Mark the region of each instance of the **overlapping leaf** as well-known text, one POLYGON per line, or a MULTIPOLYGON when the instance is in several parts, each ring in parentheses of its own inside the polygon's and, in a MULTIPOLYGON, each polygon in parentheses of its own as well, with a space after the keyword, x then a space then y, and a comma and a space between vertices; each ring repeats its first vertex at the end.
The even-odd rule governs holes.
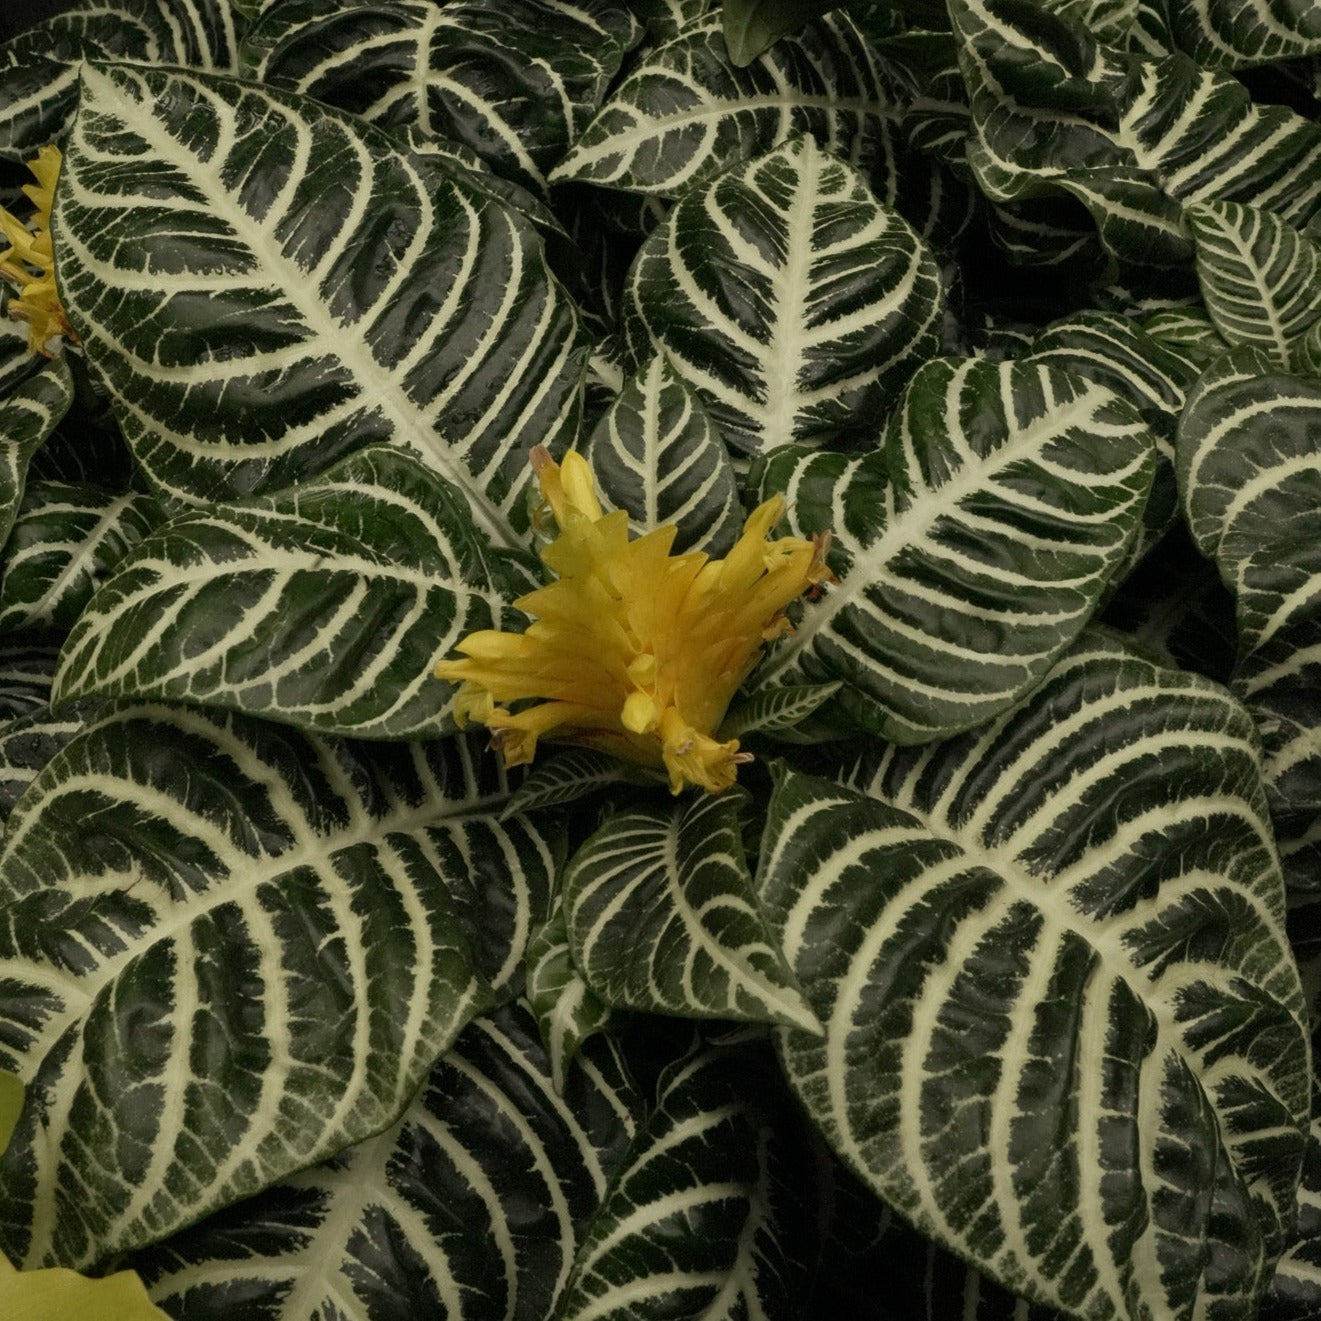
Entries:
POLYGON ((1182 203, 1209 199, 1246 202, 1270 210, 1301 229, 1321 207, 1321 128, 1283 106, 1257 106, 1233 76, 1199 67, 1182 55, 1156 60, 1101 45, 1081 22, 1021 0, 957 0, 950 11, 962 43, 960 57, 970 96, 974 129, 968 158, 988 196, 1001 201, 1061 191, 1081 201, 1091 213, 1108 250, 1127 262, 1151 265, 1184 263, 1194 255, 1182 218, 1182 203))
POLYGON ((814 443, 860 426, 875 431, 896 382, 937 349, 942 293, 938 266, 927 247, 897 214, 878 203, 856 170, 823 152, 810 137, 800 137, 745 166, 685 195, 641 250, 628 277, 625 329, 633 359, 643 364, 659 347, 680 375, 699 391, 724 439, 733 446, 754 454, 791 441, 814 443))
POLYGON ((1234 684, 1256 715, 1265 745, 1267 781, 1276 810, 1321 812, 1321 452, 1315 440, 1321 424, 1321 381, 1280 372, 1259 350, 1240 349, 1208 371, 1190 397, 1179 431, 1179 481, 1191 530, 1204 554, 1213 559, 1236 601, 1240 645, 1234 684))
POLYGON ((640 27, 627 8, 614 0, 505 0, 497 7, 474 0, 447 3, 441 12, 425 0, 387 0, 367 7, 327 5, 323 0, 286 0, 271 7, 245 36, 244 51, 262 81, 301 92, 387 127, 412 123, 421 132, 466 144, 500 174, 538 189, 598 108, 627 51, 639 39, 640 27))
POLYGON ((164 520, 163 512, 155 500, 139 492, 119 493, 88 485, 36 481, 29 486, 6 548, 6 559, 0 574, 0 631, 34 628, 68 631, 96 589, 132 547, 164 520))
POLYGON ((162 707, 124 706, 72 740, 39 774, 11 818, 0 866, 0 1065, 21 1075, 33 1099, 0 1166, 0 1232, 15 1261, 84 1264, 158 1239, 392 1124, 460 1029, 507 990, 522 961, 528 932, 549 907, 553 857, 549 843, 525 818, 499 820, 509 789, 491 759, 461 740, 371 746, 313 739, 268 724, 162 707))
POLYGON ((1029 698, 982 729, 928 749, 872 748, 849 787, 781 770, 763 845, 760 898, 827 1034, 783 1031, 782 1053, 789 1080, 832 1146, 868 1183, 923 1230, 1027 1298, 1080 1317, 1210 1316, 1250 1321, 1291 1222, 1311 1097, 1303 1002, 1284 926, 1283 891, 1258 774, 1255 733, 1247 715, 1218 685, 1141 660, 1101 634, 1076 645, 1029 698))
POLYGON ((586 1236, 557 1316, 558 1321, 649 1321, 681 1316, 725 1321, 758 1316, 783 1321, 799 1316, 814 1235, 803 1197, 808 1175, 793 1127, 784 1123, 773 1102, 774 1092, 756 1057, 729 1050, 708 1050, 675 1068, 665 1079, 657 1105, 633 1143, 586 1236))
POLYGON ((546 1321, 567 1276, 582 1232, 633 1135, 640 1099, 618 1060, 608 1049, 583 1060, 561 1096, 551 1084, 548 1062, 527 1010, 513 1005, 468 1026, 400 1120, 381 1134, 224 1211, 132 1259, 158 1305, 191 1321, 229 1321, 241 1297, 244 1321, 305 1321, 336 1316, 417 1321, 427 1317, 507 1317, 522 1321, 546 1321))
POLYGON ((185 500, 234 499, 302 481, 374 440, 408 446, 463 492, 479 525, 500 541, 525 520, 526 450, 534 443, 558 444, 574 419, 580 363, 573 310, 546 268, 539 240, 523 218, 449 173, 438 159, 405 153, 379 130, 300 96, 225 79, 154 68, 88 66, 83 75, 83 106, 67 150, 55 214, 62 296, 114 398, 120 423, 142 466, 157 485, 185 500))
POLYGON ((729 456, 699 396, 659 353, 654 355, 627 381, 592 432, 585 449, 601 494, 610 505, 627 510, 634 536, 668 523, 677 526, 673 554, 697 548, 717 557, 726 553, 737 538, 742 520, 734 472, 729 456))
POLYGON ((866 173, 884 178, 891 172, 899 107, 885 84, 877 58, 854 24, 840 12, 830 14, 777 43, 745 69, 730 63, 718 12, 692 21, 670 40, 650 51, 618 86, 551 177, 551 182, 578 181, 636 192, 673 197, 731 167, 770 152, 796 133, 810 133, 826 151, 848 159, 866 173))
POLYGON ((1196 267, 1207 310, 1221 336, 1231 345, 1257 345, 1272 356, 1280 367, 1299 367, 1296 343, 1321 316, 1321 253, 1309 238, 1268 210, 1236 203, 1204 202, 1186 208, 1185 217, 1196 247, 1196 267))
POLYGON ((525 570, 485 548, 458 493, 403 451, 379 446, 360 452, 285 495, 195 510, 177 517, 129 551, 82 615, 65 643, 55 699, 93 695, 161 698, 244 711, 319 730, 365 737, 418 737, 451 729, 448 702, 453 693, 431 677, 435 662, 472 630, 500 626, 506 600, 530 586, 525 570))
POLYGON ((1297 1230, 1279 1263, 1262 1309, 1261 1321, 1311 1321, 1321 1309, 1321 1113, 1312 1121, 1298 1198, 1299 1205, 1297 1230))
POLYGON ((860 457, 785 449, 768 457, 754 483, 758 495, 783 490, 796 533, 832 532, 831 566, 840 580, 802 608, 795 633, 774 648, 755 680, 760 686, 843 680, 836 702, 851 719, 885 738, 909 743, 938 738, 983 722, 1030 690, 1085 625, 1114 569, 1124 562, 1151 484, 1156 444, 1130 404, 1094 382, 1036 363, 936 360, 919 369, 891 420, 883 448, 860 457))
POLYGON ((63 137, 77 104, 79 64, 84 59, 112 59, 185 66, 213 72, 233 72, 237 64, 236 18, 229 0, 117 0, 112 4, 78 4, 36 26, 0 47, 0 156, 21 160, 32 156, 44 145, 63 137))
POLYGON ((47 364, 35 374, 19 377, 6 394, 0 395, 0 546, 8 538, 23 496, 30 459, 67 411, 73 399, 73 381, 67 364, 58 360, 47 364))
POLYGON ((761 919, 744 858, 739 814, 747 795, 729 791, 659 806, 643 805, 611 814, 570 860, 563 883, 568 936, 573 958, 590 988, 607 1005, 697 1017, 791 1024, 811 1032, 814 1022, 761 919))
POLYGON ((1164 13, 1173 42, 1206 69, 1236 69, 1321 53, 1321 14, 1306 0, 1209 0, 1163 0, 1159 7, 1164 13))

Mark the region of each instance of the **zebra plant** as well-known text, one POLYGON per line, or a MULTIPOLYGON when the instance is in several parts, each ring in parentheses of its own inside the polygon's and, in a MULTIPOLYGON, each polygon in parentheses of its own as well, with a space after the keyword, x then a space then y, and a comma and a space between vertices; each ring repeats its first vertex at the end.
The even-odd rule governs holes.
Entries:
POLYGON ((1304 1321, 1321 1313, 1321 698, 1321 17, 1308 5, 931 0, 833 5, 792 0, 83 0, 0 48, 0 281, 0 817, 0 1300, 22 1315, 292 1321, 858 1317, 886 1321, 1304 1321))

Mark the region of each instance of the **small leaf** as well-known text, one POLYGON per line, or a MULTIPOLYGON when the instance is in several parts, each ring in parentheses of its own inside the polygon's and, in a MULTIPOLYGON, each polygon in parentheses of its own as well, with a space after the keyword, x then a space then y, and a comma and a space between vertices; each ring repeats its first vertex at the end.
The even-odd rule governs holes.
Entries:
POLYGON ((606 1005, 696 1017, 791 1024, 810 1032, 815 1025, 775 944, 769 940, 744 862, 740 811, 747 794, 732 789, 719 796, 703 794, 659 807, 642 806, 610 815, 570 860, 564 879, 564 904, 573 959, 592 990, 606 1005))
POLYGON ((790 731, 832 697, 843 684, 839 681, 829 683, 791 686, 768 689, 755 693, 736 706, 727 714, 718 731, 718 739, 725 740, 741 737, 750 732, 769 734, 790 731))
POLYGON ((736 67, 743 68, 764 53, 780 38, 799 29, 811 19, 817 18, 837 6, 840 0, 724 0, 722 7, 722 30, 731 60, 736 67))
POLYGON ((512 815, 541 810, 575 801, 601 788, 628 780, 630 768, 610 754, 587 748, 570 748, 537 762, 512 795, 507 810, 512 815))

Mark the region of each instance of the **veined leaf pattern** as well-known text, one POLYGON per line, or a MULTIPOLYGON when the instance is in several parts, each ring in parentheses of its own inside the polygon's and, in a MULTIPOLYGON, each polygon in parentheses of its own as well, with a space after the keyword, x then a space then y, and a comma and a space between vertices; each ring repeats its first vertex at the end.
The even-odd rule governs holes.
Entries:
POLYGON ((1257 768, 1255 734, 1249 717, 1218 685, 1148 663, 1098 634, 1076 645, 1029 698, 979 731, 924 749, 872 748, 851 776, 855 789, 787 770, 779 772, 759 869, 762 902, 827 1034, 781 1033, 783 1059, 795 1091, 844 1161, 921 1228, 1029 1299, 1080 1317, 1214 1316, 1250 1321, 1291 1219, 1311 1098, 1303 1001, 1284 926, 1283 890, 1257 768))
POLYGON ((746 68, 736 69, 729 60, 718 11, 697 19, 648 54, 617 87, 550 178, 551 182, 577 181, 639 193, 673 197, 731 167, 770 152, 795 134, 810 133, 824 150, 850 161, 866 174, 883 178, 891 171, 899 107, 884 82, 877 58, 853 23, 843 13, 831 13, 780 42, 746 68))
POLYGON ((793 1151, 791 1131, 772 1102, 776 1089, 756 1058, 733 1050, 708 1049, 669 1072, 655 1108, 637 1135, 581 1246, 574 1270, 556 1321, 623 1321, 680 1316, 732 1321, 748 1317, 789 1318, 802 1315, 799 1309, 813 1234, 803 1210, 807 1173, 793 1151))
POLYGON ((814 444, 882 417, 890 395, 917 362, 936 351, 942 296, 939 268, 928 248, 904 220, 877 201, 858 172, 823 151, 810 137, 799 137, 752 163, 686 193, 638 253, 627 282, 624 327, 632 358, 641 365, 659 348, 683 379, 698 390, 727 444, 754 454, 794 441, 814 444))
POLYGON ((740 813, 747 796, 733 790, 656 807, 640 806, 612 813, 571 858, 564 879, 564 908, 572 957, 592 991, 607 1005, 697 1017, 791 1024, 812 1031, 813 1021, 761 919, 744 859, 740 813))
POLYGON ((562 432, 574 422, 582 354, 571 305, 548 272, 539 240, 522 217, 457 180, 438 160, 405 153, 377 129, 302 97, 232 80, 151 68, 91 65, 83 71, 83 106, 67 150, 54 212, 65 305, 114 396, 119 423, 150 479, 177 498, 192 502, 257 495, 305 479, 374 440, 403 444, 464 492, 476 522, 498 542, 512 542, 525 516, 526 451, 533 443, 563 444, 562 432))
POLYGON ((590 434, 585 450, 601 495, 614 507, 628 510, 631 530, 638 536, 665 523, 677 527, 672 554, 698 548, 714 556, 724 556, 737 538, 742 521, 734 470, 723 442, 697 392, 685 382, 662 355, 656 353, 627 381, 590 434))
POLYGON ((38 372, 20 379, 8 393, 0 396, 0 546, 8 538, 23 497, 30 459, 66 413, 73 399, 73 381, 67 364, 58 360, 47 364, 38 372))
POLYGON ((1038 363, 936 360, 920 367, 891 419, 883 447, 861 457, 787 449, 768 455, 753 483, 758 496, 784 491, 796 533, 832 532, 830 564, 839 581, 802 606, 794 633, 776 645, 753 679, 759 687, 843 680, 836 700, 851 718, 882 737, 908 743, 939 738, 984 722, 1030 690, 1086 624, 1112 572, 1125 561, 1152 479, 1156 445, 1130 404, 1093 382, 1038 363))
POLYGON ((452 139, 472 149, 498 173, 541 191, 548 171, 557 164, 599 106, 624 57, 640 36, 640 27, 625 5, 612 0, 505 0, 497 7, 475 0, 452 0, 441 8, 422 0, 390 0, 367 7, 327 6, 323 0, 295 0, 273 6, 245 37, 244 49, 263 81, 304 93, 387 127, 412 124, 423 134, 452 139))
POLYGON ((1179 482, 1192 532, 1204 554, 1213 559, 1236 600, 1239 646, 1233 686, 1256 715, 1265 746, 1265 774, 1276 810, 1321 812, 1321 537, 1321 452, 1315 440, 1321 421, 1321 381, 1279 371, 1259 349, 1240 349, 1209 369, 1191 395, 1179 429, 1179 482))
POLYGON ((408 1105, 434 1063, 468 1021, 509 993, 529 932, 548 910, 554 857, 549 841, 525 818, 499 820, 509 787, 477 746, 455 740, 370 746, 309 738, 273 725, 176 708, 125 705, 69 742, 38 775, 11 817, 0 865, 0 1065, 22 1076, 33 1099, 0 1166, 0 1223, 7 1252, 16 1262, 85 1265, 158 1239, 390 1125, 408 1105))
POLYGON ((0 46, 0 157, 24 161, 44 145, 63 137, 78 103, 79 63, 90 58, 186 66, 209 72, 234 73, 237 62, 237 30, 231 0, 117 0, 112 4, 78 4, 0 46))
POLYGON ((1304 0, 1181 0, 1162 0, 1161 5, 1173 43, 1206 68, 1238 69, 1281 60, 1289 60, 1321 52, 1321 15, 1304 0))
POLYGON ((288 493, 251 502, 200 508, 178 516, 130 550, 78 620, 66 642, 56 683, 56 700, 93 695, 167 699, 242 711, 332 733, 381 738, 434 736, 453 729, 448 706, 454 692, 432 677, 433 664, 471 630, 500 626, 510 598, 533 585, 525 569, 484 547, 458 494, 408 453, 379 445, 358 453, 288 493))
POLYGON ((1254 206, 1207 201, 1186 208, 1185 217, 1196 245, 1196 267, 1206 307, 1220 335, 1231 345, 1257 345, 1270 354, 1281 368, 1299 367, 1295 344, 1321 316, 1321 252, 1308 237, 1270 212, 1254 206))
POLYGON ((1104 46, 1079 23, 1017 0, 957 0, 950 12, 961 40, 960 61, 969 92, 974 128, 968 159, 988 197, 1005 201, 1063 190, 1090 210, 1106 247, 1117 257, 1137 264, 1174 265, 1191 259, 1193 250, 1182 218, 1183 204, 1209 199, 1246 202, 1270 210, 1301 229, 1321 207, 1321 128, 1281 105, 1255 106, 1243 86, 1229 74, 1201 68, 1182 56, 1154 59, 1104 46))
POLYGON ((244 1321, 312 1321, 346 1315, 368 1318, 510 1317, 520 1321, 545 1321, 565 1282, 583 1230, 634 1134, 642 1101, 616 1055, 606 1050, 586 1055, 561 1094, 551 1083, 548 1062, 527 1009, 514 1004, 470 1024, 430 1075, 416 1100, 397 1123, 380 1134, 132 1258, 157 1304, 192 1321, 227 1321, 241 1295, 244 1321))
POLYGON ((66 631, 73 625, 97 587, 133 546, 164 520, 164 513, 155 500, 140 492, 119 493, 84 484, 33 481, 27 489, 0 568, 0 632, 28 628, 66 631))

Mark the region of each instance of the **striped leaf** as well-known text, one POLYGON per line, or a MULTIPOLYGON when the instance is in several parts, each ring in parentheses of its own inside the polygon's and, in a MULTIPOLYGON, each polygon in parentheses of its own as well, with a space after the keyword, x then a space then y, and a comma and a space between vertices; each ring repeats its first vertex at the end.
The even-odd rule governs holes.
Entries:
POLYGON ((363 7, 327 5, 324 0, 288 0, 271 6, 245 36, 244 51, 262 82, 301 92, 387 127, 413 124, 421 133, 466 144, 498 173, 541 192, 547 172, 558 163, 600 105, 626 54, 640 36, 641 28, 625 6, 612 0, 502 0, 498 6, 479 0, 451 0, 439 14, 431 0, 389 0, 363 7))
POLYGON ((1256 715, 1265 746, 1265 773, 1275 809, 1321 811, 1321 453, 1315 438, 1321 425, 1321 380, 1279 372, 1258 349, 1240 349, 1206 372, 1190 397, 1179 431, 1179 478, 1189 524, 1202 552, 1214 560, 1236 601, 1239 647, 1234 686, 1256 715))
POLYGON ((73 382, 68 366, 61 359, 49 363, 37 373, 20 380, 0 400, 0 546, 8 538, 22 501, 30 460, 68 410, 73 398, 73 382))
POLYGON ((571 747, 538 760, 512 794, 507 812, 519 813, 543 810, 577 800, 602 788, 627 782, 633 769, 609 754, 592 749, 571 747))
POLYGON ((781 769, 771 803, 760 872, 760 899, 827 1033, 781 1032, 782 1059, 795 1092, 842 1159, 923 1231, 1030 1301, 1098 1321, 1200 1316, 1251 1321, 1290 1223, 1309 1110, 1308 1043, 1298 973, 1284 930, 1283 890, 1258 774, 1252 721, 1220 687, 1134 656, 1100 633, 1073 648, 1031 697, 978 731, 927 749, 875 748, 853 774, 854 788, 781 769))
MULTIPOLYGON (((36 706, 31 710, 0 722, 0 822, 4 822, 38 774, 61 749, 103 712, 102 704, 93 700, 63 704, 57 713, 47 704, 36 706)), ((50 680, 47 675, 46 688, 48 693, 50 680)))
POLYGON ((553 914, 532 937, 528 944, 525 995, 536 1020, 547 1055, 552 1081, 557 1093, 564 1094, 570 1065, 586 1040, 606 1027, 613 1013, 591 989, 573 961, 563 905, 556 905, 553 914))
POLYGON ((45 639, 13 638, 0 638, 0 721, 7 721, 42 710, 48 706, 51 685, 58 652, 58 645, 45 639))
POLYGON ((531 584, 511 559, 498 560, 477 535, 460 494, 403 451, 380 445, 358 453, 290 492, 241 504, 224 504, 187 511, 132 548, 83 613, 65 643, 54 698, 135 696, 222 707, 326 732, 381 738, 433 736, 450 729, 450 690, 431 677, 435 661, 473 630, 500 626, 507 596, 517 596, 531 584), (505 578, 519 587, 501 592, 505 578))
POLYGON ((27 331, 20 322, 0 316, 0 400, 6 399, 16 387, 48 365, 45 359, 29 352, 27 331))
POLYGON ((745 1318, 790 1321, 804 1314, 798 1309, 815 1234, 803 1207, 807 1171, 782 1118, 768 1102, 776 1089, 755 1057, 729 1050, 707 1050, 669 1072, 656 1107, 635 1139, 582 1245, 555 1321, 662 1321, 666 1318, 701 1317, 705 1321, 741 1321, 745 1318))
POLYGON ((1141 327, 1149 336, 1190 364, 1198 373, 1229 348, 1204 307, 1187 307, 1156 312, 1144 320, 1141 327))
POLYGON ((1321 128, 1281 105, 1257 106, 1234 76, 1197 66, 1185 58, 1155 59, 1105 46, 1078 21, 1017 0, 956 0, 949 11, 961 40, 960 61, 969 90, 974 129, 968 159, 986 193, 997 202, 1061 191, 1083 203, 1096 222, 1102 243, 1116 258, 1142 266, 1169 266, 1189 261, 1194 253, 1182 216, 1183 204, 1211 199, 1246 202, 1270 210, 1301 229, 1321 207, 1321 128))
POLYGON ((829 14, 781 41, 745 69, 734 68, 728 56, 718 11, 690 22, 676 37, 649 51, 617 87, 550 178, 552 182, 575 181, 671 198, 731 167, 769 153, 795 134, 808 133, 827 151, 849 160, 867 174, 883 179, 891 172, 899 108, 883 81, 878 59, 854 24, 840 12, 829 14))
POLYGON ((1161 0, 1173 42, 1205 68, 1237 69, 1321 53, 1321 14, 1306 0, 1274 0, 1268 4, 1260 0, 1161 0))
POLYGON ((660 354, 654 354, 624 385, 593 430, 584 449, 602 496, 616 508, 626 509, 635 536, 667 523, 678 527, 672 553, 700 549, 714 556, 725 555, 738 537, 742 521, 734 471, 724 444, 699 396, 660 354))
POLYGON ((749 732, 784 734, 789 733, 838 692, 842 685, 837 681, 830 683, 771 688, 756 692, 730 710, 719 727, 719 739, 724 740, 738 738, 749 732))
POLYGON ((131 1258, 162 1309, 188 1321, 230 1321, 238 1304, 243 1321, 421 1321, 425 1318, 495 1317, 545 1321, 568 1274, 584 1224, 599 1203, 633 1133, 640 1099, 615 1055, 598 1052, 576 1069, 562 1097, 551 1084, 548 1063, 527 1010, 512 1006, 469 1025, 399 1121, 384 1132, 131 1258))
POLYGON ((0 1167, 0 1235, 15 1262, 83 1265, 156 1240, 394 1123, 461 1028, 508 989, 522 965, 527 933, 549 908, 554 854, 526 819, 499 820, 509 788, 476 746, 453 740, 381 746, 311 739, 269 724, 163 707, 123 706, 67 744, 38 775, 11 818, 0 864, 0 1066, 21 1075, 34 1098, 0 1167))
POLYGON ((744 858, 740 816, 748 795, 732 790, 720 795, 700 795, 676 802, 616 811, 595 831, 570 860, 563 881, 568 937, 573 958, 590 988, 605 1005, 695 1017, 790 1024, 810 1033, 815 1023, 760 915, 744 858))
POLYGON ((237 39, 235 18, 229 0, 115 0, 105 4, 76 3, 0 47, 0 157, 21 161, 35 155, 41 146, 63 137, 78 104, 79 63, 86 59, 104 59, 186 66, 201 70, 225 73, 237 70, 237 39))
POLYGON ((1279 1263, 1261 1312, 1261 1321, 1313 1321, 1321 1312, 1321 1110, 1312 1120, 1302 1179, 1298 1196, 1298 1229, 1279 1263))
POLYGON ((64 303, 115 400, 117 417, 142 466, 157 486, 185 501, 243 498, 303 481, 369 442, 390 441, 410 448, 462 491, 479 525, 497 541, 514 541, 513 521, 525 521, 526 451, 533 443, 556 443, 573 420, 581 358, 572 307, 548 273, 537 236, 521 216, 461 182, 438 159, 405 153, 382 131, 305 98, 236 81, 153 68, 90 65, 83 73, 82 107, 67 149, 54 218, 64 303), (261 186, 243 186, 256 159, 261 186))
POLYGON ((70 629, 100 583, 111 573, 128 551, 165 519, 156 500, 139 492, 118 493, 90 485, 52 482, 30 483, 7 546, 5 563, 0 571, 0 630, 49 629, 63 633, 70 629))
POLYGON ((887 739, 910 743, 939 738, 982 723, 1029 691, 1088 621, 1114 569, 1125 562, 1150 487, 1155 460, 1155 441, 1130 405, 1102 386, 1039 363, 936 360, 918 370, 891 420, 882 448, 860 457, 785 449, 768 457, 753 480, 759 498, 774 490, 785 492, 795 533, 832 532, 830 563, 839 581, 803 607, 794 634, 777 645, 753 680, 761 687, 842 680, 836 703, 850 720, 887 739))
POLYGON ((894 389, 919 361, 937 351, 942 295, 939 267, 924 243, 899 215, 877 202, 859 172, 824 152, 810 137, 798 137, 769 154, 687 193, 639 251, 627 281, 624 328, 634 362, 643 363, 658 349, 701 395, 726 442, 753 454, 793 441, 816 444, 862 425, 876 426, 894 389))
POLYGON ((1209 201, 1185 208, 1185 218, 1196 245, 1196 267, 1207 310, 1219 333, 1230 346, 1255 345, 1267 352, 1281 368, 1300 367, 1296 343, 1321 316, 1321 251, 1308 238, 1278 216, 1254 206, 1209 201))

